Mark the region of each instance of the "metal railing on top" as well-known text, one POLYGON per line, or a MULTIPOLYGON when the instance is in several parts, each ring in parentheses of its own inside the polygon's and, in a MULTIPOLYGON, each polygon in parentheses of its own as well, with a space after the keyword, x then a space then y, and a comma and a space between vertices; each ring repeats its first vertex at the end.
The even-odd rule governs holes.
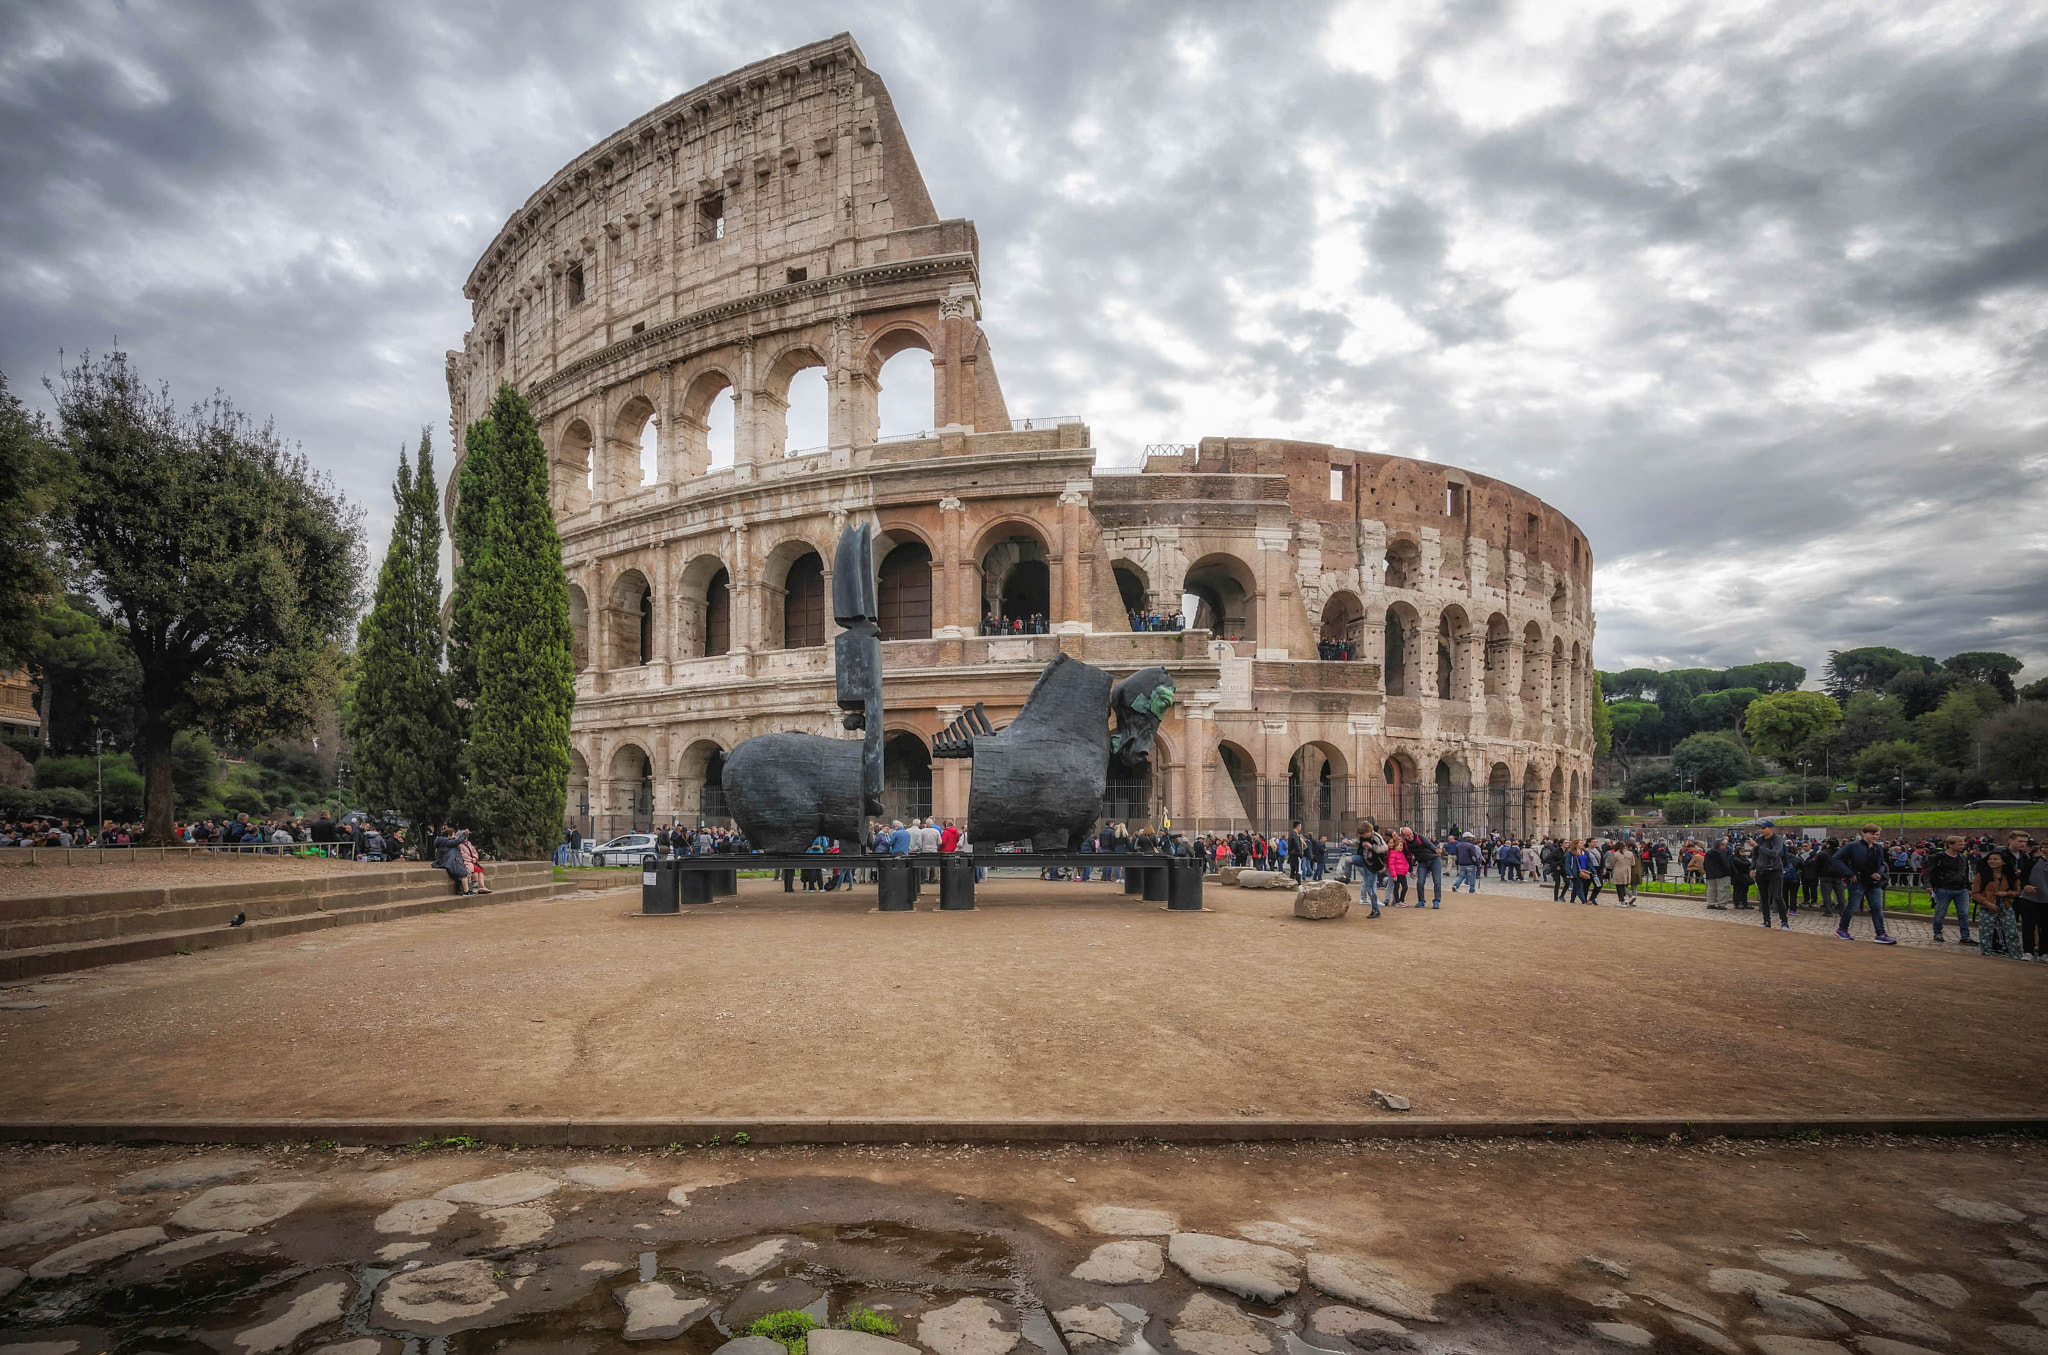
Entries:
POLYGON ((1071 414, 1061 414, 1049 416, 1028 416, 1011 418, 1012 431, 1027 431, 1073 424, 1080 424, 1084 422, 1083 416, 1071 414))

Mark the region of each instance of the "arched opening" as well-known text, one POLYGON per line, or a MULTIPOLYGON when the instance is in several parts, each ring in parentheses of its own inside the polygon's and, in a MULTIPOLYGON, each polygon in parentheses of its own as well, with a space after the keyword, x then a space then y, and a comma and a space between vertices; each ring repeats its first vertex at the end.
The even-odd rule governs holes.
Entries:
POLYGON ((1326 602, 1322 610, 1319 632, 1319 658, 1333 660, 1355 660, 1368 658, 1364 648, 1365 615, 1362 601, 1350 591, 1337 591, 1326 602))
MULTIPOLYGON (((1155 757, 1145 764, 1135 778, 1119 779, 1113 775, 1106 783, 1101 813, 1102 819, 1135 823, 1153 821, 1153 761, 1157 760, 1158 744, 1155 740, 1155 757)), ((1112 765, 1112 773, 1119 769, 1112 765)))
POLYGON ((558 517, 566 517, 587 511, 591 504, 594 481, 592 458, 593 439, 589 426, 580 419, 569 422, 558 444, 551 475, 555 511, 558 517))
POLYGON ((1436 790, 1434 825, 1440 832, 1471 830, 1480 816, 1483 807, 1475 803, 1469 766, 1460 758, 1439 758, 1433 773, 1436 790))
POLYGON ((1585 698, 1582 653, 1579 642, 1574 641, 1569 652, 1569 704, 1566 709, 1567 720, 1576 725, 1584 718, 1585 698))
POLYGON ((1487 788, 1485 831, 1492 833, 1520 836, 1522 825, 1510 816, 1509 800, 1511 787, 1511 773, 1508 764, 1497 762, 1490 767, 1487 788))
POLYGON ((895 331, 880 342, 895 350, 882 362, 875 375, 877 424, 874 439, 928 437, 936 425, 936 383, 933 356, 920 340, 906 331, 895 331), (894 347, 897 340, 905 341, 906 347, 894 347))
POLYGON ((884 640, 927 639, 932 635, 932 579, 930 550, 922 541, 907 540, 891 549, 883 559, 878 571, 877 600, 880 636, 884 640))
POLYGON ((1149 613, 1149 590, 1142 571, 1129 561, 1118 561, 1113 566, 1113 574, 1123 608, 1130 619, 1134 630, 1142 628, 1139 622, 1149 613))
POLYGON ((699 788, 697 822, 704 826, 722 826, 730 820, 722 783, 725 755, 723 750, 715 747, 706 755, 699 788))
POLYGON ((1513 646, 1509 625, 1504 616, 1496 612, 1488 618, 1485 647, 1484 693, 1489 697, 1505 696, 1508 692, 1510 652, 1513 646))
POLYGON ((1549 832, 1554 836, 1565 837, 1571 830, 1570 821, 1566 819, 1565 778, 1561 767, 1552 770, 1549 783, 1548 806, 1549 832))
POLYGON ((622 832, 652 826, 654 780, 653 765, 645 750, 634 743, 623 744, 614 752, 610 767, 611 792, 610 796, 611 812, 630 821, 616 825, 614 831, 622 832))
POLYGON ((885 815, 891 819, 904 821, 931 816, 932 772, 929 750, 922 737, 907 731, 898 731, 888 735, 883 746, 883 799, 885 815))
POLYGON ((606 666, 610 668, 632 667, 650 662, 654 653, 654 615, 652 590, 645 576, 638 569, 627 569, 612 582, 607 605, 606 628, 609 647, 606 666))
POLYGON ((1568 590, 1565 582, 1561 579, 1555 583, 1550 600, 1550 610, 1554 622, 1563 622, 1566 618, 1568 607, 1568 590))
POLYGON ((1437 641, 1436 684, 1438 698, 1448 700, 1465 700, 1469 694, 1470 640, 1470 625, 1463 610, 1454 605, 1445 608, 1439 618, 1437 641))
POLYGON ((674 425, 670 432, 678 477, 689 478, 717 467, 730 466, 734 461, 735 395, 733 380, 725 373, 714 369, 702 372, 689 383, 673 415, 674 425))
POLYGON ((1003 624, 1000 629, 1033 632, 1050 628, 1050 579, 1047 552, 1042 541, 1031 533, 1015 531, 985 546, 980 561, 983 620, 991 618, 1003 624))
POLYGON ((1222 638, 1256 641, 1257 619, 1255 613, 1256 583, 1252 570, 1235 556, 1216 554, 1195 561, 1184 578, 1183 592, 1195 600, 1189 619, 1190 628, 1205 629, 1222 638))
POLYGON ((644 486, 655 483, 659 479, 658 447, 659 417, 650 417, 643 426, 639 436, 639 446, 640 484, 644 486))
POLYGON ((1300 821, 1309 834, 1341 833, 1352 820, 1349 791, 1349 777, 1345 770, 1342 754, 1331 744, 1312 742, 1300 746, 1291 757, 1288 769, 1288 818, 1290 823, 1300 821))
POLYGON ((1419 548, 1415 542, 1403 538, 1391 543, 1384 557, 1385 585, 1390 588, 1413 588, 1419 586, 1421 570, 1419 548))
POLYGON ((1570 678, 1569 669, 1565 651, 1561 637, 1552 641, 1547 715, 1553 719, 1561 719, 1567 710, 1566 693, 1570 678))
POLYGON ((824 572, 822 559, 814 550, 804 554, 790 565, 784 577, 783 620, 783 648, 790 649, 820 646, 825 642, 824 572))
POLYGON ((711 576, 706 588, 704 608, 704 652, 707 657, 727 654, 731 646, 731 605, 729 575, 722 566, 711 576))
POLYGON ((572 632, 572 663, 576 671, 581 672, 589 667, 590 659, 589 626, 589 609, 586 595, 581 587, 572 583, 568 588, 570 621, 572 632))
POLYGON ((786 397, 784 456, 794 456, 824 450, 828 442, 828 411, 829 395, 824 367, 818 366, 800 370, 791 378, 786 397))
POLYGON ((1389 608, 1385 616, 1385 658, 1383 677, 1387 696, 1417 697, 1422 691, 1422 666, 1426 654, 1419 616, 1409 604, 1402 602, 1389 608))
POLYGON ((615 494, 630 493, 658 478, 658 426, 652 401, 644 395, 636 395, 621 406, 613 419, 606 442, 604 471, 607 483, 615 494))
POLYGON ((1580 825, 1585 822, 1581 788, 1581 779, 1578 770, 1570 772, 1568 795, 1568 814, 1571 831, 1576 832, 1580 831, 1580 825))
POLYGON ((1218 756, 1228 781, 1237 799, 1241 817, 1256 827, 1264 824, 1258 788, 1256 763, 1248 751, 1233 743, 1225 741, 1218 743, 1218 756))
POLYGON ((759 405, 755 416, 760 425, 760 446, 783 455, 822 449, 826 443, 825 421, 826 395, 823 375, 824 357, 806 346, 787 350, 772 362, 758 397, 759 405))

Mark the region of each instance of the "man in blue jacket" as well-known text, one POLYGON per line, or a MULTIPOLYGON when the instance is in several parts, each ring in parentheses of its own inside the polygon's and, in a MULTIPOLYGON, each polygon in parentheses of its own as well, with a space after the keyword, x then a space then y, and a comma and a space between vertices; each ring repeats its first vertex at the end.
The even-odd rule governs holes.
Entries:
POLYGON ((1868 900, 1875 935, 1874 942, 1884 945, 1897 944, 1887 933, 1883 910, 1888 861, 1879 826, 1873 822, 1862 826, 1859 839, 1843 846, 1836 854, 1836 860, 1847 872, 1847 900, 1841 914, 1836 934, 1840 939, 1853 940, 1850 928, 1861 902, 1868 900))

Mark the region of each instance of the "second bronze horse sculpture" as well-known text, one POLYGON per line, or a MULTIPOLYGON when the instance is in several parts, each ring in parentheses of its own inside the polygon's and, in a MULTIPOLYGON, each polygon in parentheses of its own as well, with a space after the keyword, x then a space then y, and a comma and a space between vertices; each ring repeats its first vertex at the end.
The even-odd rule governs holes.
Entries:
MULTIPOLYGON (((933 739, 932 756, 974 760, 967 828, 970 843, 1030 842, 1036 851, 1061 851, 1076 846, 1098 818, 1111 767, 1133 779, 1148 765, 1154 733, 1176 693, 1164 667, 1148 667, 1113 685, 1109 673, 1062 653, 1044 669, 1015 721, 998 732, 979 703, 933 739)), ((845 728, 863 733, 859 740, 793 733, 764 734, 741 742, 726 760, 722 782, 731 813, 752 844, 769 852, 803 852, 817 836, 863 842, 865 819, 882 813, 882 686, 871 525, 863 524, 843 532, 836 549, 833 588, 837 693, 845 728)))

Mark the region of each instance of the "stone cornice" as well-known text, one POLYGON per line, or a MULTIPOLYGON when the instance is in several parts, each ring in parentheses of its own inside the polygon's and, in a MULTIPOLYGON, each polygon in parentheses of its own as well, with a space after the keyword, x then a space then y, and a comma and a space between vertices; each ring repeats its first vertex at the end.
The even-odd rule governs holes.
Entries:
POLYGON ((889 282, 927 280, 963 272, 971 282, 977 279, 976 261, 971 253, 956 253, 880 263, 766 290, 712 305, 629 336, 528 384, 528 397, 538 405, 549 395, 589 373, 706 326, 798 300, 889 282))

